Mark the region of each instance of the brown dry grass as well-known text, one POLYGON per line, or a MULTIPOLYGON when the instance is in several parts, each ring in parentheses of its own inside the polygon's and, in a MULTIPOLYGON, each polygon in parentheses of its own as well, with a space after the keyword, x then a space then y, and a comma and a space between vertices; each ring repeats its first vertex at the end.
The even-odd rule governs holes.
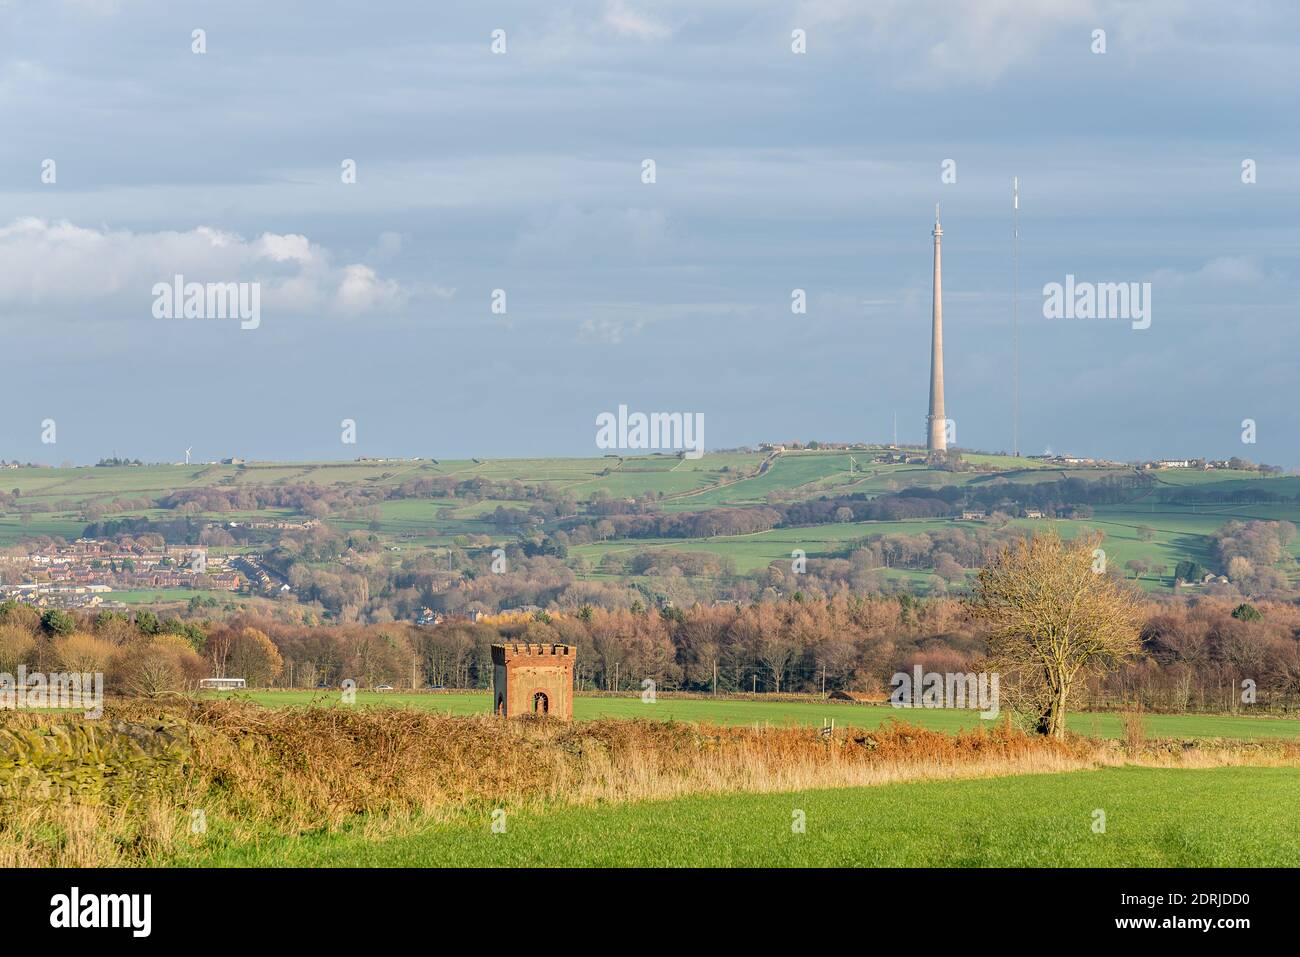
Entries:
POLYGON ((189 833, 190 811, 200 808, 222 840, 253 841, 260 836, 356 826, 375 838, 493 808, 661 799, 701 793, 766 792, 879 784, 899 781, 1054 772, 1131 762, 1162 766, 1300 763, 1300 745, 1260 744, 1186 748, 1157 743, 1132 756, 1122 744, 1077 737, 1047 740, 1009 727, 951 735, 895 723, 867 732, 848 728, 825 737, 818 729, 716 727, 641 720, 601 720, 568 724, 545 719, 504 721, 490 716, 446 716, 422 710, 325 708, 265 709, 248 703, 209 701, 174 705, 122 704, 110 716, 132 722, 181 717, 189 728, 194 751, 178 788, 121 806, 38 805, 12 801, 0 808, 0 866, 164 863, 177 849, 207 838, 189 833))

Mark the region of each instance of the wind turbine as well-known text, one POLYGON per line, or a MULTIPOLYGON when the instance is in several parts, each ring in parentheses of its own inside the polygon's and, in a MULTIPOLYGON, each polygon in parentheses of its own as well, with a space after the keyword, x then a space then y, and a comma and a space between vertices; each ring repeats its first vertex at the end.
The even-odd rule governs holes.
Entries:
POLYGON ((185 463, 187 466, 191 464, 191 457, 192 447, 190 447, 185 450, 185 463))

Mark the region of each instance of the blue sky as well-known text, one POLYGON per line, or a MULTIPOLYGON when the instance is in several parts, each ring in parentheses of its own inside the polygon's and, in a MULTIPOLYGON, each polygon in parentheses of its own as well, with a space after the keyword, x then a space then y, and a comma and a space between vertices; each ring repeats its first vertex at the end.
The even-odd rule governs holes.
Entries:
POLYGON ((7 360, 0 384, 0 457, 56 463, 119 454, 174 461, 191 445, 196 458, 350 458, 356 455, 595 455, 595 415, 617 409, 703 412, 710 449, 788 438, 887 440, 897 413, 900 439, 921 441, 927 399, 932 206, 943 202, 947 400, 960 446, 1011 447, 1011 176, 1021 177, 1022 448, 1121 457, 1232 456, 1299 467, 1296 229, 1300 174, 1294 118, 1300 14, 1291 3, 929 2, 660 2, 294 3, 0 0, 0 322, 7 360), (151 286, 178 273, 198 282, 261 282, 262 324, 153 318, 151 286), (1069 275, 1097 282, 1152 282, 1152 323, 1044 319, 1042 286, 1069 275), (340 444, 341 419, 356 420, 358 444, 340 444), (790 313, 793 288, 807 290, 808 314, 790 313), (489 311, 493 289, 506 290, 507 315, 489 311), (57 444, 41 444, 42 420, 57 422, 57 444), (793 29, 806 31, 807 54, 791 53, 793 29), (1245 418, 1257 422, 1257 444, 1240 442, 1245 418), (341 183, 343 160, 357 161, 357 183, 341 183), (1241 182, 1243 160, 1257 162, 1257 183, 1241 182), (943 160, 956 161, 957 182, 941 183, 943 160), (1094 29, 1106 30, 1106 53, 1091 53, 1094 29), (191 52, 193 30, 205 30, 207 53, 191 52), (640 181, 644 159, 656 161, 657 182, 640 181), (490 50, 495 29, 505 30, 506 54, 490 50), (56 182, 41 183, 44 160, 56 161, 56 182))

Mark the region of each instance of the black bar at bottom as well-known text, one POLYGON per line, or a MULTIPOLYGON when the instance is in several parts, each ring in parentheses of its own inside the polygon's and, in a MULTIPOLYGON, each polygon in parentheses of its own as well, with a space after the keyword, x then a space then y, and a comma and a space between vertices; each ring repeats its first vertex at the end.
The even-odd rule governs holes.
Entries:
POLYGON ((541 926, 557 941, 612 940, 603 934, 644 933, 662 947, 690 920, 690 941, 782 937, 827 940, 827 934, 886 933, 893 927, 908 938, 942 942, 942 934, 965 929, 968 943, 999 938, 984 935, 1046 931, 1068 941, 1131 936, 1157 939, 1195 935, 1229 944, 1240 934, 1263 930, 1278 933, 1293 926, 1295 872, 1279 869, 1145 870, 569 870, 275 869, 85 870, 52 869, 0 871, 6 940, 109 940, 135 948, 161 943, 284 942, 357 945, 415 934, 457 939, 458 933, 475 926, 495 941, 537 942, 541 926))

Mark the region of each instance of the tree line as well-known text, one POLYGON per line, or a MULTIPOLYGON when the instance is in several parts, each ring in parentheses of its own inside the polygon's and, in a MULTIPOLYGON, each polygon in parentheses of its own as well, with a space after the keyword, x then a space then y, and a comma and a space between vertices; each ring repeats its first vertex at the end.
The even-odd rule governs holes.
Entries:
MULTIPOLYGON (((103 671, 112 691, 152 695, 187 691, 202 676, 244 677, 251 686, 336 687, 349 677, 362 686, 488 688, 492 679, 490 645, 505 640, 571 644, 577 647, 576 681, 582 690, 632 691, 648 678, 661 690, 820 694, 823 689, 886 693, 891 675, 920 665, 926 672, 972 672, 988 667, 993 627, 968 599, 823 593, 810 587, 794 599, 659 608, 637 599, 630 606, 607 608, 587 603, 534 612, 421 627, 406 623, 322 625, 285 614, 161 619, 149 612, 81 614, 38 610, 13 602, 0 603, 0 671, 14 673, 20 663, 31 669, 103 671)), ((1139 704, 1155 710, 1241 709, 1243 682, 1250 682, 1259 706, 1293 708, 1300 703, 1300 608, 1283 602, 1236 603, 1213 597, 1155 601, 1135 596, 1139 642, 1134 656, 1080 684, 1071 707, 1139 704)))

